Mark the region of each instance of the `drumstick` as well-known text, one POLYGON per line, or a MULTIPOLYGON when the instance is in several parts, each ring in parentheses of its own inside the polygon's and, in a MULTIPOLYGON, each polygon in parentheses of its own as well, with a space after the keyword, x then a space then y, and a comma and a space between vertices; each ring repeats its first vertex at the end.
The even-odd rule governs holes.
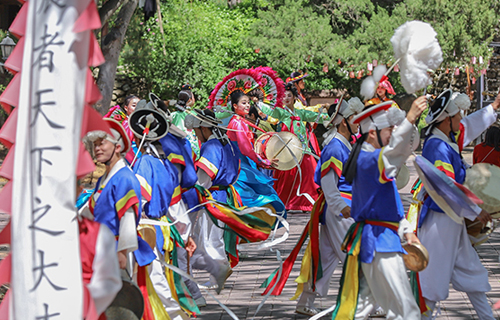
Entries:
POLYGON ((275 159, 284 149, 285 149, 292 139, 289 139, 285 144, 274 156, 275 159))

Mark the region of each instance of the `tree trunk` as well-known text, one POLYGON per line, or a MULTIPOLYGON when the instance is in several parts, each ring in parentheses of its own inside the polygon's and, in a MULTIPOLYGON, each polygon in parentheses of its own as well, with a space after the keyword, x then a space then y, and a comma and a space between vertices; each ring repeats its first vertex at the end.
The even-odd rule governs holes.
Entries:
POLYGON ((101 47, 105 60, 104 64, 99 67, 99 72, 97 80, 97 84, 103 96, 102 100, 96 104, 95 108, 103 115, 109 110, 112 99, 114 84, 118 62, 124 39, 130 20, 138 4, 138 0, 129 0, 124 3, 119 12, 113 27, 109 31, 102 39, 101 43, 101 47))

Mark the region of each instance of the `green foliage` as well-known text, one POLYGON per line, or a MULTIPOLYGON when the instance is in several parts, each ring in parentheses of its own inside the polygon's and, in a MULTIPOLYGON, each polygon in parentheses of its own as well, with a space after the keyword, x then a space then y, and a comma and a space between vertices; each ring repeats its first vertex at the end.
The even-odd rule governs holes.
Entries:
POLYGON ((252 26, 248 41, 252 48, 259 51, 259 55, 263 56, 269 66, 276 70, 284 78, 288 77, 293 70, 307 70, 310 74, 309 82, 314 84, 313 90, 318 82, 331 87, 331 83, 324 78, 325 74, 322 70, 324 63, 333 64, 333 45, 335 41, 335 36, 329 23, 329 17, 319 15, 310 7, 306 6, 306 1, 285 0, 285 4, 277 8, 271 7, 266 10, 261 10, 257 13, 258 18, 252 26))
POLYGON ((256 55, 250 47, 244 41, 254 20, 246 10, 222 8, 211 2, 188 2, 180 0, 175 0, 161 4, 165 37, 165 42, 160 32, 158 23, 154 18, 143 24, 141 15, 136 15, 129 28, 122 63, 128 65, 130 70, 145 77, 150 89, 164 98, 176 98, 181 85, 188 83, 194 85, 194 92, 204 106, 208 101, 208 96, 215 86, 224 76, 237 69, 251 66, 256 55), (162 51, 165 44, 166 54, 162 51))
MULTIPOLYGON (((483 65, 474 65, 476 78, 481 69, 485 68, 492 53, 488 45, 497 32, 499 4, 493 0, 415 0, 409 1, 395 0, 241 0, 239 5, 229 9, 226 1, 218 0, 193 1, 173 0, 161 3, 165 41, 154 18, 142 24, 143 15, 136 13, 130 25, 121 59, 121 63, 131 75, 137 75, 145 78, 149 89, 166 99, 175 98, 181 85, 188 82, 194 86, 194 91, 202 106, 206 104, 209 94, 222 78, 236 69, 262 65, 273 67, 284 80, 295 70, 302 70, 310 75, 306 80, 308 90, 344 88, 352 95, 358 95, 362 77, 367 75, 367 63, 376 60, 389 65, 393 63, 393 50, 390 41, 395 29, 406 21, 419 20, 430 23, 436 31, 443 51, 443 68, 460 67, 463 72, 473 57, 483 57, 483 65), (349 77, 353 71, 355 78, 349 77)), ((402 93, 398 72, 393 72, 388 76, 396 91, 402 93)))

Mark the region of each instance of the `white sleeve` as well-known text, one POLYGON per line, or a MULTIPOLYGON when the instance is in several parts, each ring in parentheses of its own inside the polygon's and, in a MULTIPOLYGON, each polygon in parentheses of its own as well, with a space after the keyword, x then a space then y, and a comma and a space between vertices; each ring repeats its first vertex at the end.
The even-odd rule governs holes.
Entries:
POLYGON ((198 169, 197 172, 198 179, 198 183, 197 184, 204 187, 204 188, 208 189, 213 185, 212 180, 208 174, 203 170, 202 169, 198 169))
POLYGON ((182 239, 186 242, 191 233, 192 225, 191 221, 187 213, 188 209, 186 205, 183 200, 181 200, 175 204, 170 206, 168 210, 168 214, 172 220, 172 222, 177 222, 175 226, 180 235, 182 239))
POLYGON ((330 169, 326 175, 321 178, 321 185, 328 206, 336 215, 340 215, 340 211, 345 207, 348 206, 344 200, 341 196, 337 186, 339 178, 337 174, 331 169, 330 169))
POLYGON ((412 135, 414 140, 419 140, 418 129, 405 118, 401 125, 398 126, 393 132, 388 145, 384 147, 382 156, 384 161, 385 175, 389 178, 395 177, 397 173, 413 150, 414 146, 410 146, 412 135))
POLYGON ((404 235, 408 233, 413 233, 413 229, 411 225, 407 220, 408 219, 404 218, 399 222, 398 234, 400 238, 402 241, 405 240, 404 235))
POLYGON ((134 251, 138 249, 137 231, 136 224, 136 215, 132 208, 129 208, 124 215, 120 220, 119 234, 117 251, 127 250, 127 253, 134 251))
POLYGON ((94 216, 93 215, 90 211, 89 206, 89 201, 87 201, 79 210, 79 214, 84 217, 92 221, 94 220, 94 216))
POLYGON ((461 122, 464 126, 464 137, 463 146, 466 146, 475 139, 491 125, 495 122, 497 118, 497 114, 491 105, 488 106, 473 113, 462 119, 461 122))
POLYGON ((111 303, 122 286, 119 265, 115 247, 116 245, 115 238, 112 232, 103 224, 101 224, 97 238, 94 259, 92 267, 93 271, 90 282, 87 287, 95 303, 97 314, 102 314, 111 303))

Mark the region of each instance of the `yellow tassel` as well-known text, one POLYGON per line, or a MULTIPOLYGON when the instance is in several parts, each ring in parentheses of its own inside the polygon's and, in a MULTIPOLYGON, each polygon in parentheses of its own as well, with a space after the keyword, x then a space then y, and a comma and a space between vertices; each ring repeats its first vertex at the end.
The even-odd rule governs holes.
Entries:
POLYGON ((169 320, 171 319, 165 309, 163 305, 154 288, 151 280, 148 273, 146 273, 146 286, 148 293, 149 300, 155 319, 162 319, 169 320))

